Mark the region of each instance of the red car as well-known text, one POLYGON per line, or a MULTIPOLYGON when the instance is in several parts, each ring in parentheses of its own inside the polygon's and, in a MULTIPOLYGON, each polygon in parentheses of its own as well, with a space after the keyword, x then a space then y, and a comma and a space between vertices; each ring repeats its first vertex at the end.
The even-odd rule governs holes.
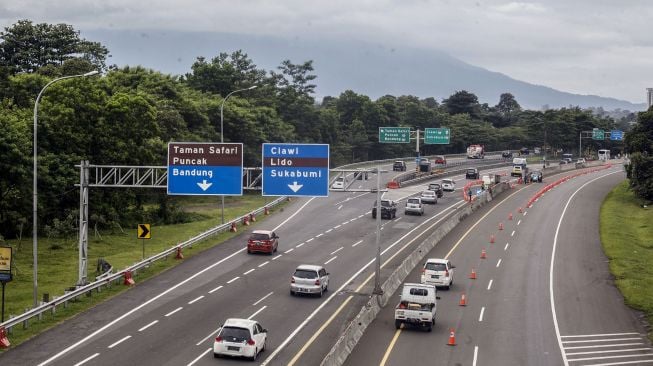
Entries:
POLYGON ((437 165, 446 165, 446 160, 444 156, 436 156, 435 159, 434 163, 437 165))
POLYGON ((271 254, 277 251, 278 247, 278 235, 272 231, 266 230, 254 230, 248 239, 247 248, 247 252, 250 253, 258 252, 271 254))

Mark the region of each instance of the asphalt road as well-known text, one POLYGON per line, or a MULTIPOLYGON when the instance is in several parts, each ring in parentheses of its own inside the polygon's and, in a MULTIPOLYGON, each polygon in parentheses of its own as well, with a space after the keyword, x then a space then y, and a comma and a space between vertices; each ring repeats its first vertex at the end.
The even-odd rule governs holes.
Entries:
MULTIPOLYGON (((473 214, 439 243, 427 257, 449 258, 456 267, 455 283, 449 291, 440 291, 435 329, 430 333, 415 329, 394 330, 394 303, 390 303, 370 326, 348 360, 346 365, 406 365, 422 359, 431 365, 612 365, 653 363, 653 350, 648 342, 638 314, 626 307, 609 274, 607 260, 600 247, 598 220, 600 204, 607 193, 624 178, 623 168, 617 167, 571 179, 542 196, 531 208, 519 213, 529 199, 542 185, 534 184, 504 195, 487 208, 473 214), (455 346, 448 345, 452 329, 455 336, 455 346), (476 281, 468 278, 473 267, 477 274, 476 281), (463 292, 466 296, 467 306, 459 306, 463 292), (487 249, 487 259, 480 259, 481 248, 487 249), (491 234, 495 239, 495 244, 490 243, 491 234), (499 223, 503 223, 503 230, 499 230, 499 223)), ((407 282, 419 282, 420 271, 418 267, 407 277, 407 282)), ((545 177, 546 184, 554 177, 545 177)))

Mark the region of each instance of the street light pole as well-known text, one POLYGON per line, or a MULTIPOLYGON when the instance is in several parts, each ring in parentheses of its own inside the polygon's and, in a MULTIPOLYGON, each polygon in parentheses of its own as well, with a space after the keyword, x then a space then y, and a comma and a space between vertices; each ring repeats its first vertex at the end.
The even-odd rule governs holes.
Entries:
POLYGON ((375 283, 373 291, 373 294, 382 295, 383 291, 381 287, 380 277, 381 255, 381 251, 380 236, 382 209, 381 205, 380 184, 381 167, 377 166, 376 207, 376 244, 377 248, 375 268, 375 283))
MULTIPOLYGON (((239 89, 231 92, 224 98, 221 104, 220 111, 220 125, 221 143, 224 143, 223 122, 224 121, 223 114, 224 105, 227 100, 232 94, 243 91, 251 90, 257 88, 257 85, 254 85, 248 88, 239 89)), ((224 195, 222 195, 221 198, 221 223, 224 224, 224 195)))
POLYGON ((38 292, 37 277, 38 269, 37 250, 38 246, 37 213, 38 200, 37 183, 37 133, 38 111, 38 107, 40 99, 43 94, 48 87, 56 82, 67 79, 82 77, 87 77, 95 75, 99 73, 98 71, 92 71, 84 74, 73 75, 57 78, 51 81, 44 86, 39 93, 35 101, 33 116, 33 234, 33 299, 34 307, 38 307, 38 292))

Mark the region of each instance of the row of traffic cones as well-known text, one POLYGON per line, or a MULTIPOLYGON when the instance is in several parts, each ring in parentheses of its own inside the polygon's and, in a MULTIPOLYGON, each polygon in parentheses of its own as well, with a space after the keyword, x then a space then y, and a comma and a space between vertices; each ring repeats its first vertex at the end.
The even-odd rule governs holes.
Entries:
MULTIPOLYGON (((251 221, 252 222, 256 222, 256 216, 254 213, 250 213, 250 214, 243 217, 242 220, 242 224, 245 226, 249 226, 251 221)), ((233 232, 237 232, 237 229, 236 222, 232 222, 231 224, 230 231, 233 232)), ((264 214, 268 216, 270 212, 268 206, 264 207, 264 214)))

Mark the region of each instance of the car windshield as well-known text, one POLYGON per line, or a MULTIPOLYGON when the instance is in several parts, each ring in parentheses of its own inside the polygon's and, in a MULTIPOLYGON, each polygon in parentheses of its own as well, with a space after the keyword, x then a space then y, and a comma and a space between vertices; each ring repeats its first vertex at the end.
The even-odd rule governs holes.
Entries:
POLYGON ((422 196, 430 196, 434 195, 434 192, 430 191, 423 191, 422 194, 422 196))
POLYGON ((310 270, 297 269, 294 274, 294 277, 306 279, 314 279, 318 277, 316 271, 310 270))
POLYGON ((445 184, 453 184, 453 181, 449 180, 443 180, 442 183, 445 184))
POLYGON ((390 201, 381 201, 381 206, 386 207, 387 207, 391 206, 390 201))
POLYGON ((427 270, 440 271, 445 271, 446 269, 446 264, 442 263, 433 263, 427 262, 425 266, 426 271, 427 270))
POLYGON ((250 237, 250 240, 267 240, 269 239, 269 235, 268 234, 256 233, 252 233, 250 237))
POLYGON ((250 333, 248 329, 235 327, 223 327, 220 333, 220 337, 229 342, 244 342, 250 339, 250 333))
POLYGON ((407 200, 407 203, 415 204, 419 204, 420 203, 419 199, 413 198, 407 200))
POLYGON ((470 173, 474 173, 477 171, 474 169, 468 169, 467 172, 470 173))
POLYGON ((434 189, 439 189, 440 187, 440 185, 438 184, 431 184, 430 183, 429 188, 434 189))

